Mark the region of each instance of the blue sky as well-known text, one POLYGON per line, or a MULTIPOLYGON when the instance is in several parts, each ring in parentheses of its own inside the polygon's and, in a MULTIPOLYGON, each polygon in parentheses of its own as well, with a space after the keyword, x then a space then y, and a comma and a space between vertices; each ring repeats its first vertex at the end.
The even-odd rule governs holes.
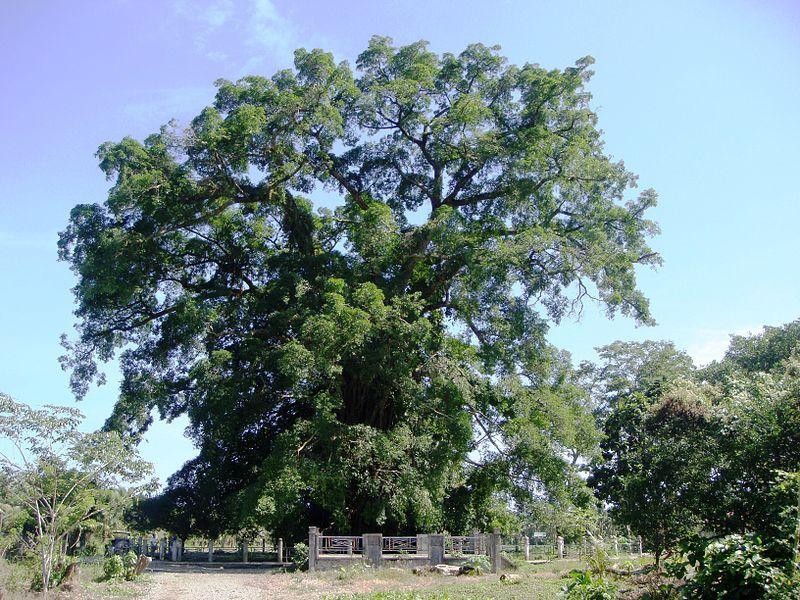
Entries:
MULTIPOLYGON (((800 151, 800 4, 791 0, 660 2, 421 1, 289 2, 282 0, 215 0, 148 2, 118 0, 0 2, 1 77, 0 116, 0 389, 29 404, 73 403, 58 362, 60 334, 72 329, 72 273, 56 259, 56 239, 75 203, 102 202, 108 186, 93 157, 99 143, 131 135, 141 138, 172 118, 186 122, 213 98, 215 78, 265 74, 290 65, 294 47, 320 47, 352 62, 372 34, 392 35, 399 44, 425 38, 435 51, 459 51, 468 43, 500 44, 512 63, 537 62, 547 67, 563 67, 590 53, 597 60, 591 90, 609 151, 640 176, 640 186, 656 188, 661 204, 652 213, 664 232, 652 242, 666 262, 660 270, 641 272, 641 287, 651 299, 657 327, 639 329, 622 317, 612 321, 589 305, 579 320, 569 319, 551 331, 551 341, 571 351, 577 360, 592 358, 594 347, 619 339, 672 339, 702 363, 722 355, 730 332, 746 332, 800 318, 798 250, 800 151)), ((183 421, 154 427, 142 452, 157 463, 162 480, 193 454, 191 444, 182 437, 183 421)), ((118 379, 111 364, 108 385, 92 391, 80 406, 88 416, 87 427, 100 426, 112 407, 118 379)))

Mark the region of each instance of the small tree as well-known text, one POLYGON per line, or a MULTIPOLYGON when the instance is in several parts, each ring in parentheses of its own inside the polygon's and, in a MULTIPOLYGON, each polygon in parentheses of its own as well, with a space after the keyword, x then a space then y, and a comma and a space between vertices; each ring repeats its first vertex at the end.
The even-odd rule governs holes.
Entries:
POLYGON ((136 450, 116 433, 103 432, 85 433, 77 430, 84 417, 78 409, 49 405, 36 409, 16 402, 7 395, 0 393, 0 437, 8 439, 17 452, 0 450, 0 466, 7 478, 9 499, 28 510, 34 522, 34 534, 31 547, 41 567, 42 587, 45 593, 54 584, 53 572, 64 552, 63 545, 68 536, 83 524, 152 484, 148 479, 153 466, 140 458, 136 450), (106 490, 128 485, 123 494, 106 494, 106 490))

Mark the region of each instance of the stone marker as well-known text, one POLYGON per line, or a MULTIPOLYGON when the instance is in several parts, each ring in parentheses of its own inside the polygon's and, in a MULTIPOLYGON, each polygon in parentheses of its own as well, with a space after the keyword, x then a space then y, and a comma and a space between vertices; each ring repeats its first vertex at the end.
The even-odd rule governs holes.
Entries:
POLYGON ((134 573, 137 575, 141 575, 146 569, 150 564, 153 560, 151 558, 145 555, 141 555, 138 559, 135 568, 134 573))
POLYGON ((444 558, 444 536, 440 534, 429 535, 429 564, 433 565, 437 565, 443 562, 444 558))
POLYGON ((382 534, 378 533, 376 534, 364 534, 363 539, 364 553, 367 564, 376 567, 380 567, 382 559, 382 534))

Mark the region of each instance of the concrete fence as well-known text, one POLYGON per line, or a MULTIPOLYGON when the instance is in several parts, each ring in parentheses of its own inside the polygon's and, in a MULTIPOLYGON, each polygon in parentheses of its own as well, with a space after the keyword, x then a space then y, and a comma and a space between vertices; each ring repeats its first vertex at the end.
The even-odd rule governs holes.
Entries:
POLYGON ((474 533, 470 536, 452 536, 440 534, 418 534, 414 536, 384 536, 378 532, 354 536, 322 535, 316 527, 310 527, 308 547, 309 551, 309 571, 324 570, 360 563, 376 566, 400 565, 413 566, 447 564, 460 564, 471 556, 485 555, 489 557, 493 572, 498 573, 502 567, 502 539, 497 529, 493 534, 474 533))
POLYGON ((275 543, 264 540, 259 543, 250 542, 226 543, 221 540, 196 540, 191 544, 175 536, 151 540, 143 538, 131 540, 130 549, 139 554, 147 555, 155 559, 176 562, 185 562, 196 563, 200 562, 249 563, 284 563, 289 560, 288 549, 284 547, 283 538, 278 538, 275 543))

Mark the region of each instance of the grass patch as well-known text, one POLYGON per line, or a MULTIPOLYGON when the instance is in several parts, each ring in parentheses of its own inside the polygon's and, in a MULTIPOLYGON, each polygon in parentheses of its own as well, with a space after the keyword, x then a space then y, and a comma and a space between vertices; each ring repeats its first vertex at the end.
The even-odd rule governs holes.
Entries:
POLYGON ((576 561, 562 561, 562 563, 545 565, 522 565, 518 572, 520 579, 513 582, 502 582, 497 574, 467 577, 443 576, 434 574, 418 576, 406 571, 383 569, 373 569, 366 573, 357 577, 367 586, 383 587, 373 591, 329 594, 325 596, 326 600, 523 600, 542 600, 555 598, 567 581, 561 576, 581 564, 576 561))
POLYGON ((84 592, 91 594, 91 598, 110 599, 138 598, 145 597, 151 578, 145 573, 134 581, 116 580, 106 580, 101 563, 93 562, 81 564, 81 586, 84 592))
MULTIPOLYGON (((78 597, 95 600, 130 599, 147 597, 147 591, 151 580, 146 574, 135 581, 105 581, 101 562, 81 563, 80 584, 81 591, 78 597)), ((42 598, 41 594, 29 592, 33 569, 39 565, 27 564, 11 561, 0 560, 0 589, 5 592, 4 600, 8 600, 42 598)), ((57 588, 50 593, 57 598, 57 588)))

